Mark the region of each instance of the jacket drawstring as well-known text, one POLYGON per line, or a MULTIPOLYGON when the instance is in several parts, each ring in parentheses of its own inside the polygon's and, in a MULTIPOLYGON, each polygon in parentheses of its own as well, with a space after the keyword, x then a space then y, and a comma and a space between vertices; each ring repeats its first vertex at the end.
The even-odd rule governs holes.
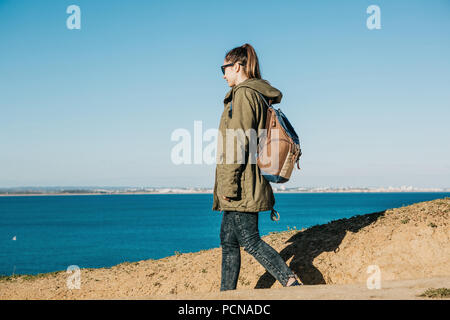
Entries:
POLYGON ((274 221, 279 221, 280 217, 280 214, 274 209, 272 209, 271 214, 271 220, 274 221))

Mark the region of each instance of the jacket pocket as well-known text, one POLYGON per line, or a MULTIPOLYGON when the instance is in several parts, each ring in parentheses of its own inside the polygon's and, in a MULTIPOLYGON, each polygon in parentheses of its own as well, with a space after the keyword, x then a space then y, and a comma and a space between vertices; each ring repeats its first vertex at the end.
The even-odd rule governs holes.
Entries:
POLYGON ((236 198, 232 198, 228 201, 222 198, 227 195, 223 193, 223 187, 221 183, 221 182, 223 178, 223 173, 218 170, 218 179, 217 192, 220 204, 224 207, 232 209, 232 208, 236 208, 241 207, 243 203, 246 199, 246 188, 245 181, 246 177, 245 175, 245 171, 241 173, 239 180, 236 182, 238 183, 237 190, 237 196, 236 198))

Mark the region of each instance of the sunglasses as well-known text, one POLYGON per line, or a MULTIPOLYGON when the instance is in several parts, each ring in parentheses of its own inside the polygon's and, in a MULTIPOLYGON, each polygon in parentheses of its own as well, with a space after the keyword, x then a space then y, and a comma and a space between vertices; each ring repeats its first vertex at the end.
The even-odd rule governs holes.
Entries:
MULTIPOLYGON (((222 65, 221 68, 222 73, 225 74, 225 68, 231 66, 232 66, 236 63, 229 63, 231 64, 222 65)), ((239 63, 240 65, 245 66, 244 64, 240 63, 239 63)))

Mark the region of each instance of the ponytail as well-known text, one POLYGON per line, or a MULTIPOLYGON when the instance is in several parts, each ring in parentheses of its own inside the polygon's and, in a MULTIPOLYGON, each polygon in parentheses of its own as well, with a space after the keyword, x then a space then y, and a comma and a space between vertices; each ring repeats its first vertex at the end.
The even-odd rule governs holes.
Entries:
POLYGON ((225 60, 234 63, 239 63, 244 65, 244 72, 248 78, 254 78, 261 79, 261 75, 260 70, 258 58, 254 49, 250 44, 246 43, 246 44, 235 48, 229 51, 225 56, 225 60))

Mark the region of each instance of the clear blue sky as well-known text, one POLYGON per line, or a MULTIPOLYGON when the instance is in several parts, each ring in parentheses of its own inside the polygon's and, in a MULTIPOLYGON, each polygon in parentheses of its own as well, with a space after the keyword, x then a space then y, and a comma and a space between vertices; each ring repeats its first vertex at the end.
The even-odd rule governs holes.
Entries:
POLYGON ((203 121, 203 129, 217 128, 228 88, 219 68, 227 50, 247 42, 254 46, 260 59, 262 76, 283 92, 283 101, 279 106, 287 115, 300 135, 303 154, 301 158, 302 171, 296 171, 287 186, 384 186, 449 187, 450 175, 450 1, 178 1, 138 1, 60 0, 46 1, 0 0, 0 187, 27 186, 213 186, 215 165, 173 165, 170 158, 171 149, 176 143, 169 138, 176 128, 185 128, 192 132, 195 119, 203 121), (66 9, 71 3, 81 7, 81 30, 68 30, 66 9), (373 3, 381 8, 381 30, 368 30, 366 8, 373 3))

